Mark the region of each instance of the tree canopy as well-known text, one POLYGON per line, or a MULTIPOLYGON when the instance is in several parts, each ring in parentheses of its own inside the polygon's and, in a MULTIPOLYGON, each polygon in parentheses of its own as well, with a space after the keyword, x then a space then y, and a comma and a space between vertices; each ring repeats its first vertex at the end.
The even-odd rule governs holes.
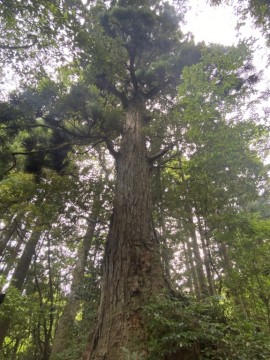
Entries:
MULTIPOLYGON (((1 24, 0 57, 2 72, 14 70, 19 83, 16 90, 4 93, 0 103, 0 358, 23 360, 69 360, 186 359, 268 359, 270 323, 269 236, 269 130, 262 111, 256 112, 261 97, 256 95, 259 77, 252 61, 252 50, 248 41, 242 41, 236 46, 196 44, 191 34, 184 34, 181 28, 187 1, 170 2, 151 0, 132 1, 124 0, 100 1, 5 1, 0 2, 1 24)), ((267 3, 251 1, 238 5, 243 16, 249 12, 268 37, 269 20, 267 3)))

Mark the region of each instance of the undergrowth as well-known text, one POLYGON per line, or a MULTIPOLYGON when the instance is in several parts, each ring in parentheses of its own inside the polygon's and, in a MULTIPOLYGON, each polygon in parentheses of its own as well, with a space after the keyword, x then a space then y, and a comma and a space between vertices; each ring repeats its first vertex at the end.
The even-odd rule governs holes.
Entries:
POLYGON ((270 349, 269 334, 265 333, 260 329, 258 331, 258 325, 240 317, 226 314, 226 306, 221 302, 221 298, 215 297, 208 298, 200 302, 190 299, 185 301, 170 297, 157 299, 143 310, 147 319, 150 356, 150 360, 156 360, 163 359, 183 349, 190 349, 195 359, 212 360, 269 360, 270 349))

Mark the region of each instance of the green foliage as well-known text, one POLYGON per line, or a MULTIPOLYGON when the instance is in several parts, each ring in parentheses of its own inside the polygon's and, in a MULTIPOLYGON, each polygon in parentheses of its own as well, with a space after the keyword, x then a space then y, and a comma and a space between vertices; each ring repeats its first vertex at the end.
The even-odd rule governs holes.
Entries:
MULTIPOLYGON (((17 322, 23 321, 21 320, 24 319, 25 313, 24 309, 26 304, 25 299, 26 301, 26 298, 21 296, 20 292, 12 286, 10 286, 6 294, 6 296, 5 300, 2 305, 1 303, 0 311, 0 315, 1 319, 8 319, 14 315, 12 314, 16 314, 16 318, 20 321, 17 322)), ((6 280, 4 278, 0 278, 1 282, 1 287, 5 284, 6 280)))
POLYGON ((226 316, 226 310, 227 306, 223 298, 213 297, 204 300, 198 303, 191 298, 188 304, 173 298, 161 298, 145 308, 144 310, 148 320, 149 344, 151 359, 163 359, 165 355, 175 354, 181 349, 189 349, 198 354, 199 358, 207 360, 246 359, 260 359, 267 360, 269 353, 269 343, 267 339, 267 334, 256 331, 256 324, 253 324, 243 319, 226 316))
POLYGON ((78 326, 77 332, 70 335, 72 336, 70 344, 68 348, 62 352, 57 356, 57 360, 73 360, 80 359, 87 345, 87 341, 89 337, 89 328, 85 328, 83 329, 79 327, 78 326))
POLYGON ((183 67, 199 60, 200 56, 200 47, 195 45, 192 41, 185 39, 179 28, 180 17, 172 6, 167 3, 153 2, 152 7, 147 0, 139 7, 127 2, 113 2, 111 7, 99 4, 92 8, 86 21, 84 30, 80 32, 78 41, 80 60, 83 66, 87 65, 86 70, 92 80, 99 89, 115 95, 124 103, 139 93, 151 97, 155 95, 158 89, 164 91, 175 86, 180 80, 180 75, 183 67), (91 52, 91 58, 87 53, 91 52))
POLYGON ((254 323, 258 322, 263 332, 269 331, 269 304, 270 295, 269 262, 269 240, 270 236, 268 219, 262 219, 260 215, 256 214, 241 213, 228 223, 228 231, 223 231, 223 238, 218 240, 229 244, 229 255, 236 266, 229 268, 228 276, 224 280, 224 286, 227 290, 228 295, 234 302, 232 294, 237 295, 234 305, 237 311, 241 311, 241 307, 245 308, 244 312, 249 320, 254 323), (242 302, 242 307, 239 303, 239 296, 242 302))
MULTIPOLYGON (((0 353, 0 357, 7 359, 11 358, 12 351, 16 343, 17 339, 23 340, 23 338, 26 342, 22 348, 26 348, 30 345, 27 339, 29 335, 28 332, 30 327, 33 326, 33 320, 38 311, 38 307, 36 302, 28 296, 22 295, 20 291, 19 291, 11 285, 10 285, 6 293, 5 301, 1 304, 0 311, 0 316, 1 322, 11 319, 11 326, 12 330, 9 335, 6 337, 4 346, 0 353)), ((7 282, 2 278, 1 281, 1 285, 7 282)), ((20 355, 18 355, 18 359, 21 359, 20 355)))
POLYGON ((45 0, 30 0, 22 2, 19 0, 6 0, 0 3, 1 28, 0 43, 0 60, 4 65, 7 61, 10 69, 12 67, 18 76, 22 78, 24 82, 34 81, 36 74, 40 71, 44 71, 44 62, 54 61, 55 63, 66 61, 62 46, 65 42, 64 48, 68 48, 79 26, 78 20, 83 8, 82 2, 77 0, 61 2, 54 0, 49 2, 45 0))
MULTIPOLYGON (((174 260, 173 250, 183 258, 184 247, 189 245, 190 229, 200 230, 197 223, 201 220, 204 227, 199 241, 205 240, 211 259, 210 273, 216 293, 220 295, 197 302, 191 297, 187 301, 162 297, 146 308, 145 315, 148 320, 149 344, 152 359, 158 359, 182 349, 189 349, 205 360, 267 360, 269 352, 266 333, 269 329, 269 206, 269 196, 265 190, 264 205, 260 196, 267 187, 267 170, 258 155, 258 144, 262 144, 266 131, 252 120, 244 121, 241 107, 253 92, 254 76, 247 44, 240 44, 238 48, 213 45, 206 49, 204 45, 196 46, 189 36, 184 36, 178 25, 182 17, 168 2, 148 0, 91 1, 85 7, 81 1, 6 0, 0 3, 1 26, 0 57, 12 59, 12 64, 23 63, 28 59, 30 68, 41 62, 31 75, 31 86, 10 96, 9 102, 0 104, 0 161, 2 178, 0 185, 1 242, 16 219, 18 233, 12 234, 2 260, 12 267, 8 270, 11 276, 18 260, 11 253, 17 249, 17 257, 32 231, 40 231, 40 238, 22 295, 12 286, 8 289, 6 301, 0 306, 0 317, 14 317, 3 355, 6 359, 30 360, 46 357, 58 319, 66 301, 68 285, 71 281, 71 269, 75 261, 74 255, 83 236, 89 211, 98 187, 102 185, 102 215, 96 220, 99 234, 95 235, 89 257, 94 258, 92 268, 86 270, 84 282, 75 289, 82 306, 73 327, 69 346, 58 358, 65 360, 78 359, 86 345, 89 328, 95 323, 100 287, 100 262, 106 237, 108 214, 112 201, 109 189, 114 181, 109 160, 109 173, 105 161, 107 155, 101 143, 113 139, 117 150, 122 134, 126 105, 139 94, 147 103, 144 132, 150 153, 154 154, 171 142, 175 144, 173 150, 153 165, 155 181, 160 182, 152 192, 163 238, 162 246, 174 260), (65 60, 63 54, 72 43, 69 63, 57 70, 54 81, 45 73, 44 49, 55 49, 47 55, 58 54, 60 63, 65 60), (169 102, 175 98, 180 80, 177 103, 173 115, 169 110, 169 102), (225 262, 222 246, 228 250, 229 267, 225 262), (102 170, 103 180, 93 181, 102 170), (69 159, 73 165, 66 169, 69 159)), ((179 270, 174 265, 176 285, 191 277, 186 261, 179 270)), ((143 360, 145 355, 122 348, 127 360, 143 360)), ((209 265, 205 253, 201 259, 204 266, 209 265)), ((267 16, 267 8, 261 7, 262 15, 267 16)), ((191 248, 190 263, 195 263, 191 248)))
POLYGON ((15 211, 19 210, 18 206, 22 206, 23 204, 28 205, 30 200, 34 195, 36 190, 36 186, 33 180, 34 180, 33 176, 29 174, 25 174, 18 172, 7 178, 1 181, 0 186, 0 201, 3 205, 5 210, 9 209, 11 212, 13 207, 15 211))
POLYGON ((145 355, 141 353, 142 354, 140 354, 136 352, 135 351, 131 352, 127 349, 123 347, 121 348, 125 355, 125 360, 143 360, 145 359, 145 355))

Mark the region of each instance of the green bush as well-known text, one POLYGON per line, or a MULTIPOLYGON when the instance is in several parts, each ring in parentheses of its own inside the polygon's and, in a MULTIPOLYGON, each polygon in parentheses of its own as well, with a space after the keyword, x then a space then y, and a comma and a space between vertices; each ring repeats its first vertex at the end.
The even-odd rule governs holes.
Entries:
POLYGON ((147 318, 149 339, 150 359, 157 360, 176 353, 181 349, 188 349, 197 354, 197 359, 210 360, 269 360, 270 348, 269 339, 269 335, 259 331, 257 325, 246 320, 233 318, 225 315, 226 311, 225 305, 222 305, 220 299, 216 297, 212 297, 200 302, 197 302, 191 299, 188 304, 178 299, 170 298, 162 298, 149 306, 145 307, 144 311, 147 318))

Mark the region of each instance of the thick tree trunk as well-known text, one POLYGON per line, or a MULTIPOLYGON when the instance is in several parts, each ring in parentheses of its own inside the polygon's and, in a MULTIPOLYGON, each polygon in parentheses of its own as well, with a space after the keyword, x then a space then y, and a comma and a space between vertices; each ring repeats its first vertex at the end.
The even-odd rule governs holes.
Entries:
POLYGON ((88 348, 84 355, 84 359, 99 360, 120 360, 125 358, 122 347, 140 353, 147 353, 145 324, 141 312, 142 306, 148 303, 156 295, 163 291, 165 284, 158 245, 152 229, 150 191, 150 164, 146 156, 145 138, 143 132, 143 116, 144 106, 143 101, 131 104, 127 110, 120 151, 117 156, 116 163, 117 173, 114 209, 105 252, 102 289, 98 321, 94 334, 90 339, 88 348))
POLYGON ((77 314, 79 310, 80 304, 80 300, 76 295, 78 287, 82 284, 84 277, 85 270, 87 263, 87 258, 91 247, 94 234, 96 226, 96 222, 94 221, 98 216, 100 212, 101 204, 100 197, 100 193, 96 193, 93 204, 91 213, 89 217, 90 221, 85 235, 81 245, 79 249, 78 248, 77 261, 73 273, 71 289, 67 302, 62 314, 58 323, 53 345, 50 357, 50 360, 57 359, 59 354, 69 347, 71 343, 72 337, 72 329, 77 314))

